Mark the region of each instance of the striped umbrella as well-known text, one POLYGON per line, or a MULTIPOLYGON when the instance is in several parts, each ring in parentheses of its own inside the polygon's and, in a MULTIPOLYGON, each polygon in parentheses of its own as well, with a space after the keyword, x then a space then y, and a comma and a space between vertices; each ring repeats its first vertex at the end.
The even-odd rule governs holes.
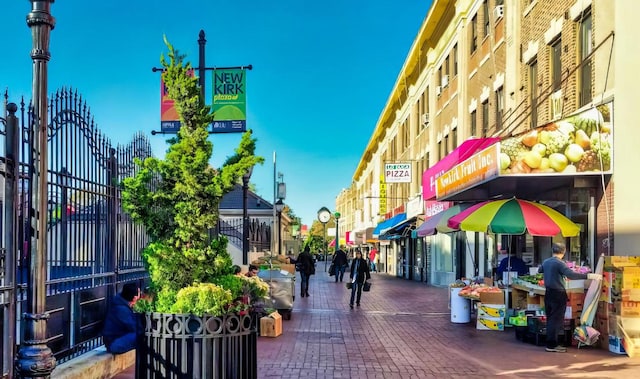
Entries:
POLYGON ((523 234, 527 232, 534 236, 554 236, 560 233, 565 237, 577 236, 581 228, 559 212, 547 206, 534 202, 513 198, 506 200, 495 200, 487 201, 474 205, 449 219, 447 224, 450 228, 471 231, 499 234, 523 234))

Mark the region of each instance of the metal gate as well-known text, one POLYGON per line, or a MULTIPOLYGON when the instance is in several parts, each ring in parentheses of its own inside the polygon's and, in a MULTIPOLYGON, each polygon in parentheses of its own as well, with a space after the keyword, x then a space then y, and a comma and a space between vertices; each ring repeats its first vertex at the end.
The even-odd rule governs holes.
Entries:
MULTIPOLYGON (((86 103, 77 92, 70 89, 62 89, 50 97, 48 128, 48 174, 46 306, 50 316, 47 326, 48 344, 59 363, 102 345, 100 333, 109 298, 114 295, 117 283, 137 281, 142 285, 148 277, 142 262, 141 251, 149 240, 142 226, 136 225, 121 211, 119 185, 122 179, 135 173, 135 158, 143 159, 151 155, 150 143, 145 136, 137 133, 129 144, 115 146, 97 127, 86 103)), ((20 341, 20 316, 25 305, 29 278, 29 242, 32 231, 29 222, 30 196, 29 173, 29 159, 33 138, 31 134, 32 113, 30 106, 23 101, 16 107, 8 103, 9 95, 5 92, 0 134, 0 234, 0 318, 2 322, 0 374, 4 377, 12 377, 13 360, 20 341), (16 143, 12 142, 10 124, 14 111, 18 121, 16 143), (17 164, 17 178, 12 178, 13 166, 17 164)))

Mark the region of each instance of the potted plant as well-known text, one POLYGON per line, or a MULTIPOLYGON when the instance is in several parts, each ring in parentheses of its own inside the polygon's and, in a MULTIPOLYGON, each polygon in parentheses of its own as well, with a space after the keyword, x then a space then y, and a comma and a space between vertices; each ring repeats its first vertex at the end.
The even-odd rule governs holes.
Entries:
POLYGON ((218 206, 223 195, 231 190, 249 168, 263 162, 263 158, 255 156, 255 141, 250 131, 243 134, 234 156, 229 157, 220 169, 209 166, 213 145, 208 139, 208 128, 214 119, 209 106, 204 105, 196 79, 190 75, 191 65, 165 40, 169 52, 160 58, 164 68, 163 77, 169 97, 174 100, 181 124, 177 137, 173 138, 164 159, 152 158, 137 162, 139 169, 134 176, 123 180, 122 203, 124 211, 136 222, 145 226, 151 242, 143 251, 143 259, 150 275, 152 297, 137 304, 136 309, 145 311, 142 323, 144 330, 137 352, 137 376, 147 378, 172 378, 255 377, 256 338, 255 327, 250 314, 250 305, 241 308, 236 302, 243 289, 244 279, 232 275, 232 261, 226 250, 227 240, 222 236, 211 239, 209 230, 215 227, 219 216, 218 206))

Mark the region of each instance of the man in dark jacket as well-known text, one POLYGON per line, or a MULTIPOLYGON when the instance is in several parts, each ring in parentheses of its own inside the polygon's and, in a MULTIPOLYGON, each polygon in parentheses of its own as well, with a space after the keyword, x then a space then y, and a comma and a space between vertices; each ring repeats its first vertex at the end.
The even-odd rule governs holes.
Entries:
POLYGON ((310 249, 309 246, 305 246, 303 252, 299 254, 297 261, 301 278, 301 297, 310 296, 308 291, 309 287, 309 280, 311 275, 315 274, 315 264, 313 258, 310 253, 310 249))
POLYGON ((345 270, 348 264, 347 256, 342 247, 335 252, 334 257, 332 263, 334 267, 335 278, 335 282, 341 281, 342 283, 345 270))
POLYGON ((362 291, 365 282, 370 279, 370 271, 367 262, 363 257, 360 249, 356 249, 356 256, 353 260, 351 264, 351 274, 350 274, 352 286, 351 291, 350 303, 349 304, 351 309, 353 309, 354 301, 355 297, 356 304, 359 308, 360 304, 362 291))
POLYGON ((128 283, 123 286, 122 291, 113 298, 108 311, 103 331, 103 341, 108 351, 114 354, 121 354, 136 348, 136 342, 138 329, 136 319, 132 307, 140 296, 140 292, 135 283, 128 283))
POLYGON ((574 280, 587 279, 598 280, 602 280, 602 275, 593 273, 587 274, 583 274, 572 271, 563 260, 566 249, 564 244, 555 242, 552 246, 552 257, 546 259, 539 268, 539 272, 543 274, 545 289, 544 305, 547 318, 546 351, 551 352, 558 352, 562 353, 567 351, 566 347, 562 346, 558 344, 558 334, 563 330, 564 316, 566 310, 567 296, 565 288, 565 277, 574 280))

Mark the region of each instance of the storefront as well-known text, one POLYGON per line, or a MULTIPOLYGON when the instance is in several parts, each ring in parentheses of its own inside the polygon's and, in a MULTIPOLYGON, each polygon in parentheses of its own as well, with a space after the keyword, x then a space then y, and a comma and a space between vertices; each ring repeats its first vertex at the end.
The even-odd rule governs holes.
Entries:
MULTIPOLYGON (((452 234, 438 234, 422 237, 413 234, 413 238, 421 240, 423 255, 421 268, 425 274, 425 281, 432 285, 439 286, 445 286, 454 281, 458 273, 464 271, 467 264, 466 255, 466 244, 461 242, 457 232, 452 234)), ((472 138, 464 142, 445 157, 424 172, 422 179, 423 198, 425 222, 437 214, 449 208, 454 203, 437 199, 436 183, 438 178, 456 165, 467 159, 477 152, 498 142, 500 138, 472 138)), ((416 240, 416 252, 418 244, 416 240)))
MULTIPOLYGON (((613 128, 613 104, 609 103, 514 137, 507 138, 478 152, 438 177, 436 181, 437 201, 470 202, 516 198, 528 200, 545 205, 566 216, 581 229, 577 237, 564 238, 560 234, 553 236, 535 236, 528 232, 510 235, 488 230, 471 239, 468 231, 465 236, 465 248, 472 250, 465 261, 473 257, 471 266, 467 264, 459 276, 492 276, 493 268, 498 264, 498 252, 513 251, 534 268, 550 255, 551 242, 564 242, 567 247, 566 260, 581 265, 593 266, 600 245, 606 244, 606 233, 598 233, 598 225, 607 226, 611 221, 611 216, 607 211, 609 205, 604 194, 612 174, 613 128)), ((441 238, 441 245, 436 248, 433 273, 443 276, 442 270, 456 269, 448 264, 451 259, 455 263, 455 253, 449 254, 448 248, 454 249, 454 239, 438 235, 429 238, 441 238)))

